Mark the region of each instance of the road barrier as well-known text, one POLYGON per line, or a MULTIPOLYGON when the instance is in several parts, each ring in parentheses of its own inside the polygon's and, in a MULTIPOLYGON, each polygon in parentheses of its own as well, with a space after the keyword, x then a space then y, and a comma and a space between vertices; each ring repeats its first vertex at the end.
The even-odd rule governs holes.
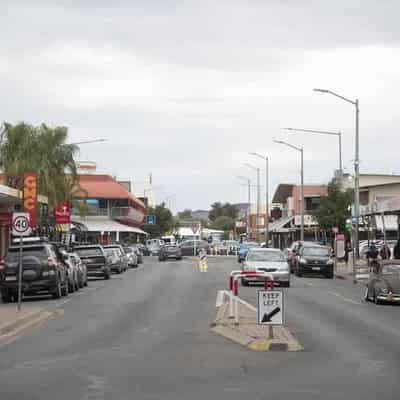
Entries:
POLYGON ((235 323, 238 324, 239 320, 238 306, 239 300, 238 293, 239 295, 239 286, 238 282, 239 278, 248 277, 264 277, 264 289, 274 289, 274 278, 272 274, 267 272, 262 271, 250 270, 247 271, 243 270, 233 270, 230 274, 228 286, 229 288, 229 318, 235 318, 235 323))
POLYGON ((198 263, 199 267, 199 270, 202 272, 206 272, 208 269, 207 255, 203 248, 199 253, 198 263))

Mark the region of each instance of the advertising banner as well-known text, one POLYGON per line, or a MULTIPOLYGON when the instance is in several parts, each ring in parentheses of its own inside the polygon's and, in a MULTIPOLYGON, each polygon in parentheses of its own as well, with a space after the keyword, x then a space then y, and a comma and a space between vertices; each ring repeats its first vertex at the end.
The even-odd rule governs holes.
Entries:
POLYGON ((55 221, 56 225, 59 225, 70 224, 70 206, 69 202, 65 202, 56 207, 54 211, 55 215, 55 221))
POLYGON ((25 172, 23 176, 23 210, 28 213, 29 213, 30 217, 29 219, 30 223, 30 227, 36 227, 37 223, 37 174, 33 172, 25 172))

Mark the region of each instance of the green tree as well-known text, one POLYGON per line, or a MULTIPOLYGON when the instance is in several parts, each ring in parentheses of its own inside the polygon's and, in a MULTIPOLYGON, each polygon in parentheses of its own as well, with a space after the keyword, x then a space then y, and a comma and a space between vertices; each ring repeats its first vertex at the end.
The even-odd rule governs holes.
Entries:
POLYGON ((186 209, 181 212, 178 213, 178 217, 183 220, 193 219, 192 218, 192 210, 190 209, 186 209))
POLYGON ((220 202, 216 202, 211 205, 211 209, 209 213, 209 218, 211 221, 215 221, 218 217, 223 216, 225 216, 235 220, 237 217, 239 211, 237 207, 227 202, 223 204, 220 202))
POLYGON ((22 178, 24 172, 30 171, 38 173, 38 193, 48 197, 50 207, 52 208, 63 202, 71 199, 71 194, 77 185, 77 171, 74 156, 79 147, 67 143, 68 131, 66 127, 59 127, 51 128, 44 124, 37 127, 23 123, 15 125, 5 123, 0 136, 0 166, 6 177, 6 184, 21 190, 23 183, 22 178))
POLYGON ((161 203, 161 204, 154 207, 148 207, 146 213, 148 215, 155 215, 156 219, 156 225, 147 225, 149 224, 144 225, 143 230, 150 234, 150 238, 156 238, 166 234, 167 233, 171 233, 174 228, 176 224, 176 221, 169 209, 165 207, 165 203, 161 203))
POLYGON ((347 189, 344 192, 336 182, 331 181, 328 186, 328 195, 321 198, 320 207, 313 214, 317 221, 321 229, 327 230, 331 230, 332 227, 338 227, 341 232, 345 231, 346 220, 351 216, 350 207, 353 202, 354 193, 352 189, 347 189))
POLYGON ((234 219, 227 216, 219 216, 213 221, 212 225, 211 225, 213 229, 222 230, 226 232, 233 230, 235 225, 235 220, 234 219))

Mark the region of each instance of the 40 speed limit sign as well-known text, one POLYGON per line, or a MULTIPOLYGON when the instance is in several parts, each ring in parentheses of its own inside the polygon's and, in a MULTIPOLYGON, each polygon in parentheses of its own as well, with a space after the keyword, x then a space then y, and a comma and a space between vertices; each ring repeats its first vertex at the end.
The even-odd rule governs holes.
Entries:
POLYGON ((15 236, 26 236, 30 235, 31 231, 30 222, 30 217, 29 213, 19 212, 14 212, 12 218, 12 234, 15 236))

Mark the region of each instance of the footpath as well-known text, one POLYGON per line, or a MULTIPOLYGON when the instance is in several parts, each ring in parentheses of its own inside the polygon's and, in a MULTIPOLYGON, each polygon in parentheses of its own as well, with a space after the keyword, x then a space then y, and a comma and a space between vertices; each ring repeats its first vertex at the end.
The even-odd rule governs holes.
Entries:
POLYGON ((15 304, 10 305, 8 304, 0 304, 0 344, 7 342, 21 334, 25 331, 43 322, 52 317, 53 313, 42 308, 23 305, 22 309, 19 312, 15 304))

